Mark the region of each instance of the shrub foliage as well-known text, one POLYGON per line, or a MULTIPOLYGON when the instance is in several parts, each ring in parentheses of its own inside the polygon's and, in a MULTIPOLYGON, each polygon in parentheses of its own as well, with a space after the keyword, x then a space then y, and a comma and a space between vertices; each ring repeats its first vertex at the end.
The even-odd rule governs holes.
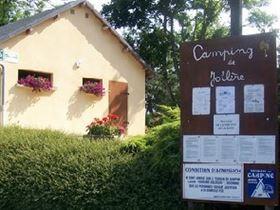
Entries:
POLYGON ((55 131, 45 130, 22 129, 17 127, 0 128, 0 209, 30 210, 41 209, 76 209, 119 210, 166 209, 170 210, 184 209, 185 205, 181 202, 180 193, 179 144, 179 122, 165 126, 161 126, 150 131, 148 135, 144 137, 135 137, 126 143, 118 141, 93 141, 81 139, 55 131))
POLYGON ((146 125, 150 128, 167 123, 168 123, 181 120, 180 119, 180 109, 178 106, 174 107, 172 107, 164 105, 158 105, 153 113, 148 113, 146 116, 146 125))

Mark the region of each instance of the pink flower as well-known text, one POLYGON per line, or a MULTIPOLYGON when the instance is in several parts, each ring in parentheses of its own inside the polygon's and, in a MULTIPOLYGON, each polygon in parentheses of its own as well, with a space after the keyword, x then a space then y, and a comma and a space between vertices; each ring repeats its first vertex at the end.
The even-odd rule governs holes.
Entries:
POLYGON ((93 94, 97 96, 103 96, 105 93, 105 88, 103 88, 102 82, 94 82, 88 81, 80 87, 80 91, 83 91, 84 92, 93 94))
POLYGON ((124 126, 120 125, 118 127, 120 134, 124 134, 126 130, 124 126))
POLYGON ((41 77, 42 76, 37 77, 30 75, 29 75, 24 78, 22 78, 18 80, 18 84, 28 87, 30 87, 34 89, 31 91, 37 91, 39 92, 43 90, 46 91, 48 91, 52 89, 52 85, 51 81, 47 78, 41 77))

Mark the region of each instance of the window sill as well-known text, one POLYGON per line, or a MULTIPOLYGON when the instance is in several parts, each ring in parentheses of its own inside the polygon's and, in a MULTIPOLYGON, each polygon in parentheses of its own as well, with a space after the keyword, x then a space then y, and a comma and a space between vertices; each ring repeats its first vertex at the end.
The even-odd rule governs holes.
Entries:
MULTIPOLYGON (((32 87, 28 87, 17 83, 15 86, 19 88, 28 89, 32 90, 33 88, 32 87)), ((42 90, 37 92, 44 92, 48 93, 49 92, 53 92, 57 90, 57 87, 54 87, 49 90, 42 90)), ((35 92, 34 90, 33 92, 35 92)))
POLYGON ((88 93, 80 90, 79 92, 82 94, 87 96, 96 98, 100 99, 105 95, 101 96, 98 96, 92 93, 88 93))

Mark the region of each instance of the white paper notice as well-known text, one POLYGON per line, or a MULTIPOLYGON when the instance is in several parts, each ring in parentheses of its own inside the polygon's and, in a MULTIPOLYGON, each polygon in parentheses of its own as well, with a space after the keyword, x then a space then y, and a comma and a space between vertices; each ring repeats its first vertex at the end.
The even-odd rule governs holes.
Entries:
POLYGON ((256 140, 255 136, 238 136, 236 137, 238 140, 238 144, 239 162, 242 163, 255 163, 256 161, 256 140))
POLYGON ((276 151, 275 142, 275 136, 256 136, 257 150, 256 159, 257 157, 257 163, 275 163, 275 149, 276 151))
POLYGON ((184 164, 183 167, 183 199, 205 200, 220 201, 239 202, 243 201, 243 165, 224 165, 202 164, 184 164))
POLYGON ((241 164, 246 163, 267 164, 271 164, 275 163, 275 136, 268 135, 266 136, 255 136, 243 135, 239 136, 233 135, 203 135, 199 136, 193 135, 185 135, 183 138, 183 162, 193 162, 216 163, 241 164))
POLYGON ((222 134, 220 135, 229 134, 239 134, 239 124, 240 119, 239 118, 239 114, 232 114, 230 115, 214 115, 214 134, 222 134))
POLYGON ((237 142, 235 136, 217 136, 219 147, 219 162, 228 163, 236 163, 238 158, 237 157, 238 153, 237 152, 237 142))
POLYGON ((199 162, 201 157, 201 151, 200 153, 201 147, 200 137, 198 136, 194 136, 188 135, 183 137, 183 161, 186 162, 199 162))
POLYGON ((218 160, 218 154, 217 147, 218 149, 217 140, 216 136, 200 136, 201 138, 202 149, 201 156, 201 161, 204 162, 217 162, 218 160))
POLYGON ((233 86, 220 86, 216 87, 216 112, 220 114, 231 113, 235 113, 235 87, 233 86))
POLYGON ((247 113, 260 113, 264 112, 264 85, 262 84, 258 84, 256 85, 245 85, 244 88, 244 112, 247 113))
POLYGON ((195 115, 209 115, 210 113, 210 87, 201 87, 197 88, 193 88, 192 91, 192 114, 195 115))

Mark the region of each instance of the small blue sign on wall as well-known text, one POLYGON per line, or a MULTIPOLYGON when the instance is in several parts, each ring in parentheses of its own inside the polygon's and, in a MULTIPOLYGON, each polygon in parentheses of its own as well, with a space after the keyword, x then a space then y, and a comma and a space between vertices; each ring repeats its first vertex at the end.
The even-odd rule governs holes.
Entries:
POLYGON ((12 63, 18 63, 18 53, 17 53, 13 51, 4 49, 0 49, 0 61, 4 61, 12 63))
POLYGON ((276 174, 275 170, 271 169, 248 169, 247 171, 246 169, 247 183, 247 198, 251 198, 274 199, 276 195, 276 174))

